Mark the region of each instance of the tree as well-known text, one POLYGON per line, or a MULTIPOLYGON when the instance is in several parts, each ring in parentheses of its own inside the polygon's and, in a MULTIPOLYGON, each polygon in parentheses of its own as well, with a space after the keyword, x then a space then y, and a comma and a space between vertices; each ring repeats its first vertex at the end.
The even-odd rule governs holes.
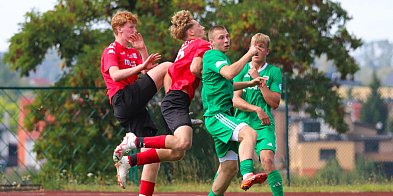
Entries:
POLYGON ((379 89, 381 85, 380 81, 377 76, 375 70, 372 77, 372 81, 369 86, 371 90, 371 92, 365 103, 362 106, 360 113, 360 118, 361 122, 369 124, 375 125, 377 130, 379 134, 382 134, 385 130, 387 126, 388 112, 388 106, 384 101, 382 98, 380 92, 379 94, 379 89))
MULTIPOLYGON (((196 18, 207 28, 214 24, 221 24, 228 27, 232 38, 232 51, 228 55, 234 60, 246 52, 251 36, 257 32, 262 32, 270 35, 273 44, 269 62, 276 64, 289 74, 289 94, 290 102, 296 110, 304 108, 314 117, 321 117, 339 132, 346 132, 347 126, 343 120, 344 111, 340 98, 336 93, 333 86, 323 73, 311 68, 314 58, 324 54, 335 63, 343 78, 351 77, 359 69, 349 52, 361 45, 361 41, 348 33, 345 27, 346 23, 350 18, 337 2, 318 0, 296 1, 281 0, 257 1, 244 0, 239 3, 235 1, 195 1, 191 0, 179 1, 133 0, 129 1, 119 0, 109 1, 59 0, 54 10, 43 13, 33 11, 26 13, 26 20, 22 25, 21 31, 12 37, 9 51, 5 56, 5 60, 14 69, 20 71, 21 75, 28 75, 43 59, 48 49, 55 48, 63 60, 63 67, 69 70, 55 86, 87 86, 100 87, 104 86, 99 69, 101 52, 113 39, 110 23, 111 16, 117 9, 125 9, 137 14, 140 21, 138 28, 145 38, 149 51, 161 53, 164 60, 173 60, 181 44, 169 36, 170 17, 174 12, 183 9, 191 10, 196 18)), ((91 149, 87 144, 93 137, 96 144, 94 150, 105 153, 94 155, 101 160, 110 156, 110 152, 104 150, 103 144, 114 144, 122 138, 116 134, 118 128, 112 115, 107 115, 111 110, 104 92, 94 93, 87 90, 73 92, 81 99, 74 100, 63 91, 59 91, 44 101, 37 100, 32 109, 45 105, 45 112, 37 112, 42 120, 45 115, 62 113, 63 117, 56 117, 56 122, 48 123, 48 130, 53 130, 45 134, 37 150, 40 154, 47 153, 46 158, 51 159, 57 168, 64 166, 64 160, 75 168, 80 165, 74 159, 83 156, 82 153, 91 149), (61 160, 55 160, 58 146, 58 138, 62 139, 70 148, 64 149, 72 151, 73 157, 65 153, 61 160), (74 130, 76 126, 80 130, 88 129, 88 133, 79 131, 77 137, 64 130, 74 130), (92 107, 96 111, 93 115, 82 110, 92 107), (77 147, 70 140, 73 138, 78 144, 77 150, 69 150, 77 147), (65 113, 58 110, 59 106, 64 106, 65 113), (60 131, 63 136, 57 138, 55 133, 60 131), (44 146, 54 146, 49 152, 44 146), (73 117, 78 113, 78 118, 73 117)), ((202 162, 207 157, 214 157, 213 152, 205 150, 211 148, 212 142, 208 142, 206 131, 195 131, 194 151, 202 162)), ((191 107, 197 117, 202 117, 200 94, 196 92, 196 97, 191 107)), ((106 166, 89 164, 91 167, 83 166, 89 170, 101 170, 106 166)), ((160 100, 163 94, 159 94, 156 99, 160 100)))

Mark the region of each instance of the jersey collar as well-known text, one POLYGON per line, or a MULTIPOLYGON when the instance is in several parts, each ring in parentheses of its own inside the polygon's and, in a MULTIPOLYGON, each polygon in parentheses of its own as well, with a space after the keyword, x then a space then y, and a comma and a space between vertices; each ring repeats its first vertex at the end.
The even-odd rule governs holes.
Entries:
MULTIPOLYGON (((266 68, 268 64, 266 61, 265 63, 259 70, 258 68, 258 72, 260 72, 266 68)), ((251 69, 252 65, 252 62, 249 62, 249 66, 251 69)))

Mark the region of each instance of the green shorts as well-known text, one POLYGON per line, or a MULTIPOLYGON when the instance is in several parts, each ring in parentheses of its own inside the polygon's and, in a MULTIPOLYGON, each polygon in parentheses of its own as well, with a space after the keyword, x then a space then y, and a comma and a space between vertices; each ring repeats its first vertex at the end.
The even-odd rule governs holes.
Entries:
POLYGON ((219 159, 220 158, 224 157, 229 150, 231 150, 238 154, 239 142, 234 141, 230 141, 231 138, 234 131, 239 129, 247 124, 229 114, 229 113, 220 113, 213 116, 205 116, 205 125, 209 134, 211 135, 214 141, 216 153, 219 159))
POLYGON ((256 129, 257 135, 258 133, 258 137, 255 148, 258 158, 260 155, 260 151, 263 150, 271 150, 275 155, 276 147, 276 137, 274 129, 274 124, 269 125, 271 126, 266 126, 262 128, 256 129))

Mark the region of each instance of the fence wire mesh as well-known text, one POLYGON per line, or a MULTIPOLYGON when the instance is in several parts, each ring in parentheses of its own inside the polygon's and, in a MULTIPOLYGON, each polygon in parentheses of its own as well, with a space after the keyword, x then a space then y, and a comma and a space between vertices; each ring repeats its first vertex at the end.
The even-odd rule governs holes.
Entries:
MULTIPOLYGON (((113 149, 121 140, 124 134, 113 114, 106 95, 106 90, 101 88, 75 88, 71 87, 25 88, 1 87, 0 92, 0 169, 1 185, 27 185, 42 184, 56 188, 64 183, 79 184, 95 183, 105 185, 115 185, 115 171, 111 157, 113 149)), ((276 167, 288 184, 308 184, 325 183, 333 185, 361 182, 380 182, 391 180, 393 173, 393 141, 391 132, 387 131, 380 134, 375 126, 360 124, 359 115, 361 106, 366 99, 359 89, 340 88, 340 94, 344 97, 347 115, 346 121, 350 129, 346 134, 338 134, 321 119, 312 119, 303 112, 295 112, 289 107, 289 115, 286 117, 285 100, 281 101, 281 106, 273 112, 276 124, 277 150, 275 159, 276 167)), ((163 183, 171 183, 175 179, 211 183, 218 165, 212 140, 203 126, 194 127, 194 139, 193 146, 183 161, 162 164, 158 180, 163 183)), ((163 127, 160 111, 159 103, 164 93, 159 93, 149 104, 149 112, 159 127, 163 127)), ((391 98, 393 94, 391 89, 387 88, 382 94, 391 114, 392 109, 391 98)), ((202 106, 193 104, 192 109, 195 118, 202 118, 202 106)), ((137 174, 142 170, 135 167, 130 174, 131 182, 137 184, 139 179, 137 174)), ((362 91, 370 91, 365 87, 362 91)))

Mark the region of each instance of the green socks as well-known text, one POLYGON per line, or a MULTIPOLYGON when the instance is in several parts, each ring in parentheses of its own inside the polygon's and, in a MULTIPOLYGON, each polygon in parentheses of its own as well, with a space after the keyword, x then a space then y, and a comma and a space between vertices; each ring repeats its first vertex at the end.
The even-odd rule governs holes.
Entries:
POLYGON ((209 196, 224 196, 224 194, 221 194, 217 195, 212 192, 214 191, 210 191, 208 195, 209 196))
POLYGON ((253 160, 251 159, 247 159, 240 162, 240 171, 242 175, 243 176, 248 173, 253 173, 254 169, 254 167, 253 160))
POLYGON ((273 196, 282 196, 284 195, 282 183, 282 178, 280 174, 277 170, 275 170, 268 174, 268 178, 267 179, 273 196))

